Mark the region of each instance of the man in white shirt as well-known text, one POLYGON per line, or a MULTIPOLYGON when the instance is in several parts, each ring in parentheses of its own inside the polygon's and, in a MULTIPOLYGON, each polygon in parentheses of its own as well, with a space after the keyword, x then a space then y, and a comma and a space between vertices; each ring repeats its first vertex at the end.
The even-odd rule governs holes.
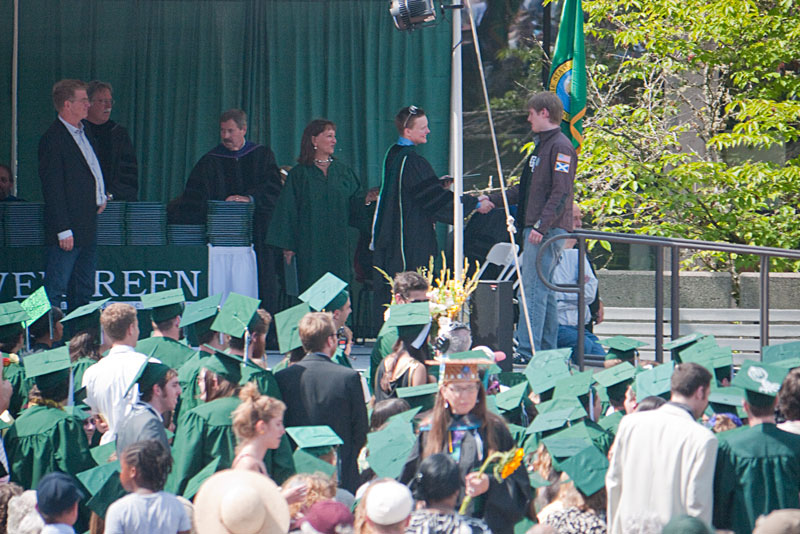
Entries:
POLYGON ((88 303, 95 290, 96 248, 96 216, 104 210, 107 200, 101 167, 91 144, 84 132, 81 120, 87 117, 89 106, 85 83, 79 80, 64 79, 56 83, 52 91, 52 97, 58 116, 40 139, 38 150, 39 171, 45 208, 47 259, 45 271, 45 285, 48 296, 54 305, 59 305, 65 295, 70 310, 88 303))
POLYGON ((710 526, 713 507, 713 484, 718 445, 716 436, 697 421, 707 408, 712 374, 697 363, 681 363, 675 367, 671 380, 671 401, 657 409, 630 414, 622 418, 610 454, 610 464, 606 477, 608 534, 617 534, 637 531, 645 524, 659 523, 661 528, 673 517, 686 514, 700 519, 710 526))
POLYGON ((100 320, 106 338, 112 345, 107 355, 98 362, 87 369, 83 376, 82 384, 87 390, 86 404, 90 406, 93 413, 100 416, 107 422, 109 429, 103 436, 101 445, 115 440, 117 427, 129 412, 139 396, 138 386, 129 387, 137 378, 138 371, 148 357, 133 350, 139 336, 139 330, 136 310, 132 305, 121 303, 110 304, 102 313, 100 320))

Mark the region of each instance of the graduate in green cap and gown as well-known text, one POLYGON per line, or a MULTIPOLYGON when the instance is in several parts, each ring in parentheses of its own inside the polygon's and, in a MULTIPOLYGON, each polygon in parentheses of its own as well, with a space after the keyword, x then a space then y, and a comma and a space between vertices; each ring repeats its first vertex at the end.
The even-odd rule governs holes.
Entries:
POLYGON ((142 295, 141 301, 144 308, 150 310, 152 329, 151 336, 138 341, 135 348, 137 352, 153 356, 172 369, 177 369, 192 357, 196 351, 181 342, 183 334, 180 324, 185 302, 183 290, 179 288, 160 292, 142 295))
POLYGON ((81 388, 83 376, 86 370, 101 359, 100 318, 101 313, 100 309, 109 299, 107 298, 87 304, 71 312, 60 321, 63 327, 68 343, 75 391, 81 388))
POLYGON ((34 379, 36 389, 32 391, 29 407, 23 411, 8 431, 4 440, 11 470, 11 481, 27 489, 34 488, 45 474, 55 471, 65 472, 73 475, 95 466, 80 419, 65 412, 63 406, 68 399, 70 387, 70 360, 66 347, 29 355, 25 361, 25 373, 34 379))
POLYGON ((312 310, 306 303, 302 302, 297 305, 276 314, 275 320, 278 343, 280 353, 285 355, 284 359, 272 368, 272 372, 276 373, 284 369, 290 365, 299 361, 306 355, 299 336, 298 327, 300 319, 312 310))
POLYGON ((417 303, 395 305, 389 308, 390 316, 386 324, 397 328, 398 336, 393 352, 382 361, 376 372, 373 383, 375 402, 397 397, 397 388, 419 386, 428 383, 428 375, 425 361, 430 359, 430 354, 428 350, 428 341, 432 321, 428 302, 417 303))
POLYGON ((744 388, 745 394, 743 405, 748 415, 749 426, 718 434, 719 444, 714 483, 714 516, 713 523, 716 528, 733 530, 737 534, 748 534, 753 531, 757 518, 778 509, 800 508, 800 436, 779 429, 775 423, 776 396, 788 369, 759 362, 745 361, 733 380, 731 385, 744 388))
POLYGON ((337 349, 332 359, 334 362, 352 369, 349 359, 352 345, 352 333, 346 324, 352 310, 350 298, 347 288, 347 283, 328 271, 310 287, 299 296, 299 300, 309 305, 312 310, 320 312, 328 312, 332 314, 337 334, 337 349))
POLYGON ((333 158, 336 127, 333 122, 323 119, 315 119, 307 125, 302 135, 299 162, 290 172, 276 204, 274 213, 267 234, 267 244, 283 249, 284 260, 288 263, 296 256, 298 285, 302 291, 328 271, 349 283, 352 279, 352 267, 357 235, 356 230, 350 227, 351 216, 357 209, 364 209, 364 192, 359 180, 350 168, 333 158))
POLYGON ((508 451, 516 448, 516 444, 504 420, 486 407, 486 393, 478 373, 478 366, 494 364, 481 350, 461 354, 471 356, 463 359, 460 354, 452 355, 440 365, 439 390, 433 409, 423 417, 418 444, 412 451, 400 477, 401 482, 408 483, 416 476, 421 462, 435 453, 449 454, 458 463, 460 475, 465 481, 465 493, 473 499, 467 513, 484 520, 495 534, 512 534, 516 523, 524 517, 531 494, 528 473, 520 463, 499 483, 493 476, 476 472, 491 451, 508 451))
POLYGON ((26 379, 18 353, 24 345, 24 333, 23 322, 29 320, 29 316, 17 301, 0 304, 0 353, 2 360, 3 378, 11 383, 12 391, 8 411, 12 417, 16 417, 27 401, 28 391, 30 386, 26 379))

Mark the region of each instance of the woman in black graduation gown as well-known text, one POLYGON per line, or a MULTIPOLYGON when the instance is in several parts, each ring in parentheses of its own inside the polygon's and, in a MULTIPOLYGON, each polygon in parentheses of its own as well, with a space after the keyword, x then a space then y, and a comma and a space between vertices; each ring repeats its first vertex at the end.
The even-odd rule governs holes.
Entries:
POLYGON ((478 375, 478 363, 470 360, 447 361, 440 371, 440 386, 434 407, 422 421, 418 446, 413 450, 400 480, 407 483, 415 476, 422 460, 436 453, 447 453, 457 461, 461 475, 465 480, 466 494, 472 497, 470 515, 484 519, 494 534, 513 534, 514 525, 524 516, 530 496, 530 485, 527 472, 524 465, 519 466, 512 474, 500 482, 490 475, 477 473, 485 458, 493 452, 512 450, 516 445, 503 419, 487 410, 486 393, 478 375))

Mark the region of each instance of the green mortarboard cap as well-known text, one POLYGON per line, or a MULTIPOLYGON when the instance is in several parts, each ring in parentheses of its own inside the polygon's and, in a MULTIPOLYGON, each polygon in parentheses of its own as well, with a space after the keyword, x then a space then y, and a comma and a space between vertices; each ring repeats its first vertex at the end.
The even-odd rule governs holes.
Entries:
POLYGON ((329 477, 333 475, 336 470, 335 466, 302 449, 296 449, 293 454, 293 458, 296 472, 301 473, 313 474, 317 472, 320 472, 329 477))
POLYGON ((280 353, 286 354, 297 348, 302 346, 298 328, 299 322, 307 313, 311 312, 310 306, 305 303, 301 303, 288 309, 275 314, 275 322, 280 353))
POLYGON ((535 355, 534 359, 546 362, 557 360, 565 363, 569 363, 572 353, 573 348, 562 348, 560 349, 554 349, 537 351, 535 355))
POLYGON ((615 411, 613 413, 603 417, 598 421, 599 426, 605 430, 612 433, 612 434, 616 434, 616 431, 621 421, 625 414, 621 411, 615 411))
POLYGON ((182 496, 191 500, 197 493, 204 482, 215 473, 217 472, 222 457, 218 456, 204 467, 198 473, 188 480, 182 496))
POLYGON ((674 350, 689 346, 705 335, 699 332, 694 332, 694 333, 684 336, 678 338, 670 341, 663 344, 663 348, 666 350, 674 350))
POLYGON ((116 451, 116 441, 115 441, 94 447, 90 449, 90 453, 95 461, 98 465, 103 465, 107 463, 109 459, 116 451))
POLYGON ((558 381, 555 386, 554 398, 567 397, 578 397, 589 394, 591 386, 594 381, 594 373, 590 369, 582 372, 577 372, 558 381))
POLYGON ((386 420, 385 424, 400 423, 406 423, 410 424, 414 419, 416 415, 420 412, 422 408, 418 405, 417 407, 401 412, 390 417, 386 420))
POLYGON ((505 391, 501 392, 494 396, 497 408, 502 412, 509 412, 521 406, 524 401, 525 397, 528 392, 529 385, 527 381, 518 384, 505 391))
POLYGON ((723 387, 716 387, 712 386, 709 396, 709 405, 715 413, 738 413, 743 412, 742 401, 744 397, 744 389, 735 386, 723 387))
POLYGON ((714 335, 705 335, 689 346, 678 350, 678 361, 687 361, 687 359, 695 357, 700 354, 704 353, 706 351, 715 348, 719 348, 714 335))
POLYGON ((544 478, 536 471, 529 472, 529 481, 532 487, 537 489, 543 487, 547 487, 553 484, 544 478))
POLYGON ((115 471, 108 476, 97 492, 93 492, 91 498, 87 501, 86 506, 101 518, 104 518, 109 506, 114 502, 127 494, 121 483, 119 476, 119 471, 115 471))
POLYGON ((764 363, 772 363, 791 358, 800 357, 800 341, 793 341, 774 345, 770 345, 762 347, 762 354, 761 361, 764 363))
MULTIPOLYGON (((320 278, 298 297, 300 301, 307 303, 314 311, 324 311, 332 301, 336 300, 340 293, 347 288, 347 283, 329 272, 320 278)), ((344 305, 345 300, 339 307, 335 308, 331 307, 331 311, 339 308, 344 305)))
POLYGON ((241 368, 243 360, 238 356, 215 350, 215 352, 206 357, 201 360, 201 367, 213 372, 218 376, 234 384, 240 383, 242 373, 241 368))
POLYGON ((569 422, 587 416, 586 411, 577 399, 561 398, 537 404, 538 414, 527 428, 526 433, 528 434, 548 431, 560 428, 569 422))
POLYGON ((520 445, 525 437, 526 427, 511 423, 507 424, 508 429, 517 445, 520 445))
POLYGON ((772 364, 790 370, 795 368, 800 367, 800 357, 790 357, 788 358, 772 362, 772 364))
POLYGON ((43 285, 33 293, 20 304, 28 315, 29 319, 24 326, 27 328, 44 315, 51 311, 52 307, 44 287, 43 285))
POLYGON ((542 441, 553 459, 559 462, 576 454, 586 448, 593 445, 591 440, 587 436, 563 435, 573 427, 568 427, 542 439, 542 441))
POLYGON ((590 446, 585 448, 570 458, 560 463, 560 467, 571 479, 576 487, 586 496, 591 496, 605 487, 605 477, 609 466, 609 462, 606 456, 594 446, 590 446))
POLYGON ((148 357, 140 367, 125 393, 126 398, 135 384, 139 384, 139 389, 140 393, 148 390, 164 378, 170 369, 170 367, 152 358, 148 357))
POLYGON ((493 413, 501 416, 501 412, 498 408, 495 395, 487 395, 485 399, 487 409, 493 413))
POLYGON ((398 397, 407 401, 413 407, 421 407, 424 411, 433 407, 439 388, 438 383, 428 383, 423 385, 408 387, 397 388, 396 392, 398 397))
POLYGON ((64 346, 58 348, 31 354, 23 358, 23 362, 26 378, 33 378, 37 386, 41 389, 48 389, 68 379, 69 379, 69 371, 71 364, 68 347, 64 346))
POLYGON ((594 374, 594 378, 600 386, 605 388, 609 398, 616 401, 620 401, 624 399, 625 392, 628 386, 633 380, 636 374, 636 369, 630 362, 622 362, 614 366, 598 373, 594 374))
POLYGON ((608 348, 609 353, 605 359, 612 359, 633 360, 639 347, 646 346, 646 343, 624 336, 614 336, 614 337, 599 341, 602 345, 608 348))
POLYGON ((430 308, 427 302, 416 303, 400 304, 391 306, 388 310, 388 317, 385 323, 386 327, 396 327, 399 335, 397 336, 410 343, 416 348, 421 348, 425 342, 430 331, 431 320, 430 308))
POLYGON ((344 444, 342 440, 328 425, 318 425, 313 426, 287 427, 286 431, 296 444, 298 448, 305 449, 315 449, 324 448, 329 450, 331 447, 344 444))
MULTIPOLYGON (((222 295, 216 294, 194 302, 187 302, 180 323, 180 327, 186 327, 194 325, 203 321, 213 319, 217 314, 222 295)), ((200 332, 197 332, 197 335, 201 335, 210 329, 207 327, 200 332)), ((210 320, 208 322, 210 327, 210 320)))
POLYGON ((70 330, 73 334, 83 330, 94 328, 99 328, 99 324, 100 308, 111 299, 108 298, 92 302, 75 309, 60 320, 62 324, 69 324, 70 330))
POLYGON ((636 377, 635 384, 636 398, 640 401, 649 396, 662 396, 670 393, 671 387, 671 379, 674 369, 674 362, 670 361, 660 365, 656 366, 651 369, 639 373, 636 377))
POLYGON ((87 390, 86 386, 84 386, 74 391, 73 396, 73 402, 76 404, 82 403, 86 399, 87 395, 87 390))
POLYGON ((12 301, 6 303, 0 304, 0 339, 4 339, 20 333, 23 329, 22 323, 31 319, 22 306, 17 301, 12 301))
POLYGON ((512 387, 522 382, 527 383, 527 378, 524 373, 520 372, 501 372, 497 374, 497 378, 500 384, 508 387, 512 387))
POLYGON ((722 347, 714 346, 705 348, 701 351, 696 351, 689 355, 683 354, 682 362, 693 362, 703 366, 713 374, 719 381, 726 377, 730 378, 733 364, 732 351, 730 347, 722 347))
POLYGON ((774 365, 745 360, 730 385, 745 389, 745 397, 750 404, 760 407, 769 406, 777 395, 784 379, 788 373, 787 369, 774 365))
POLYGON ((245 331, 250 325, 258 309, 261 300, 234 293, 230 293, 227 300, 220 310, 215 320, 211 326, 211 330, 224 333, 236 338, 243 338, 245 331))
POLYGON ((119 473, 120 469, 120 462, 116 460, 113 462, 104 462, 98 466, 78 473, 76 477, 90 495, 96 494, 111 476, 119 473))
POLYGON ((141 302, 144 308, 151 310, 151 317, 152 321, 157 323, 171 319, 178 316, 183 312, 185 299, 183 289, 179 288, 159 292, 147 294, 141 296, 141 302))
POLYGON ((63 407, 63 410, 70 415, 77 418, 82 421, 88 420, 91 416, 90 410, 87 405, 81 404, 75 404, 77 405, 67 406, 63 407))
POLYGON ((412 426, 406 423, 397 422, 387 425, 383 429, 367 434, 367 448, 369 452, 367 459, 370 466, 379 478, 396 478, 400 476, 411 452, 417 441, 412 426))
POLYGON ((542 357, 538 354, 530 361, 525 369, 525 374, 529 382, 534 393, 540 394, 549 390, 555 387, 556 383, 563 379, 571 376, 569 367, 565 361, 558 358, 549 359, 546 357, 542 357))

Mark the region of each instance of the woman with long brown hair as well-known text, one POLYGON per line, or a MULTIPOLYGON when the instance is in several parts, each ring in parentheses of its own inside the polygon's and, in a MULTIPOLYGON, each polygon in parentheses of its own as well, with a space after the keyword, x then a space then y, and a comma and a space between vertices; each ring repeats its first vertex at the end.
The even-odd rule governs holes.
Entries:
POLYGON ((530 485, 525 467, 521 466, 506 478, 499 482, 492 476, 475 472, 492 452, 512 450, 515 443, 503 419, 487 409, 486 393, 478 373, 478 366, 491 363, 485 360, 466 360, 447 360, 440 365, 439 389, 433 409, 423 419, 418 447, 404 470, 401 481, 408 482, 417 474, 421 461, 437 453, 447 453, 458 463, 460 475, 464 480, 465 494, 472 498, 471 515, 481 518, 488 524, 494 534, 511 534, 516 523, 523 517, 530 495, 530 485))

